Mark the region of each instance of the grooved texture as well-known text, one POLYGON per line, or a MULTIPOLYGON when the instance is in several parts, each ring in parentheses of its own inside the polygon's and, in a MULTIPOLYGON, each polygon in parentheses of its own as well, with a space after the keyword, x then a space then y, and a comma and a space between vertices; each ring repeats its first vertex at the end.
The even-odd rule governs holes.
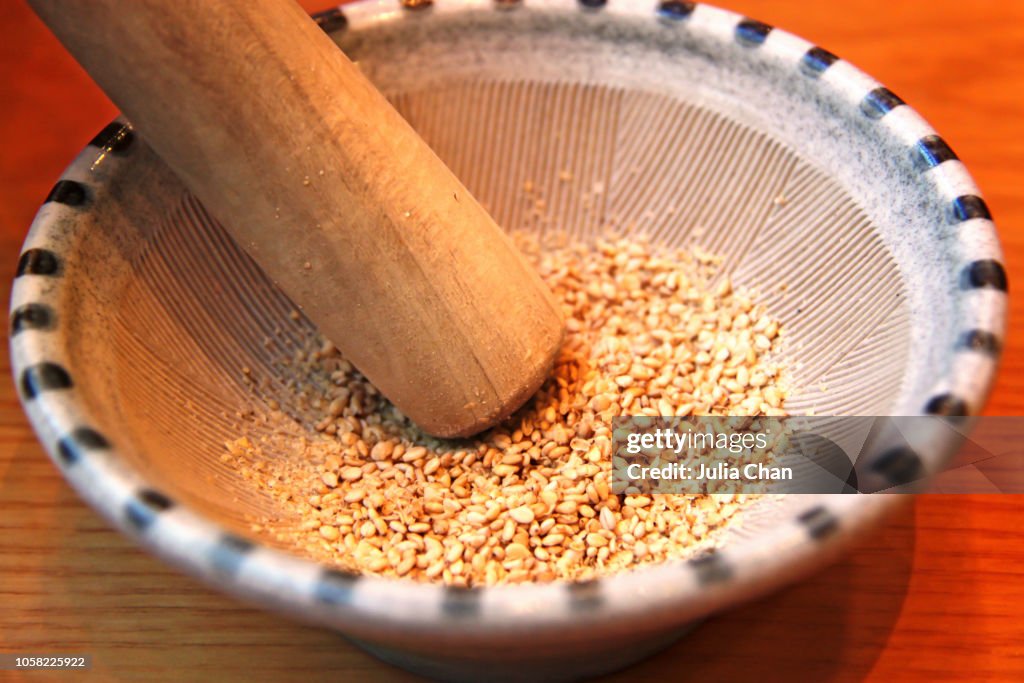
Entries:
POLYGON ((287 383, 296 379, 282 365, 315 331, 305 318, 292 319, 293 305, 191 195, 182 192, 134 261, 135 278, 130 282, 112 326, 117 386, 127 422, 144 441, 145 458, 134 464, 155 479, 174 482, 187 473, 188 484, 176 489, 192 503, 219 518, 233 518, 236 527, 246 512, 255 512, 268 501, 219 462, 226 442, 247 435, 255 439, 270 432, 240 418, 253 407, 252 394, 262 398, 257 407, 266 413, 268 399, 279 401, 282 410, 301 417, 306 407, 297 405, 287 383), (173 447, 173 458, 159 453, 173 447), (218 490, 231 492, 227 497, 217 494, 218 490))
POLYGON ((723 268, 737 283, 754 288, 788 330, 794 382, 800 392, 789 405, 797 412, 813 408, 822 414, 885 414, 907 361, 909 315, 904 302, 899 269, 862 209, 836 182, 771 137, 713 111, 665 96, 582 84, 511 82, 462 84, 392 97, 394 104, 504 226, 565 231, 575 237, 589 237, 608 227, 630 234, 644 234, 670 247, 693 245, 724 257, 723 268))
MULTIPOLYGON (((751 286, 786 327, 793 411, 815 410, 820 414, 884 414, 896 395, 908 348, 908 319, 896 266, 863 212, 841 187, 775 139, 713 111, 657 94, 581 84, 488 81, 465 82, 392 96, 395 105, 504 227, 540 231, 562 230, 585 240, 608 228, 631 234, 646 234, 661 245, 698 247, 724 256, 723 268, 738 284, 751 286)), ((161 198, 160 215, 129 260, 135 275, 120 296, 111 328, 116 396, 127 428, 146 457, 134 464, 177 497, 244 532, 245 515, 270 502, 218 463, 225 442, 261 429, 241 425, 239 414, 251 408, 252 392, 259 397, 256 413, 265 413, 271 399, 305 424, 293 436, 312 435, 313 410, 296 402, 293 382, 326 383, 330 378, 304 375, 285 362, 307 343, 314 331, 304 317, 290 315, 294 307, 192 197, 181 191, 161 198)), ((777 508, 764 523, 782 518, 777 508)))

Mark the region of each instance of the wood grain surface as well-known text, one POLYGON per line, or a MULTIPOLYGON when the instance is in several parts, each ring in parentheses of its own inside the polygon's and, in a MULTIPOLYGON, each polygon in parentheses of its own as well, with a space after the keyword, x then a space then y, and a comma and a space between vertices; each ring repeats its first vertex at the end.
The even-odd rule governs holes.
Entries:
MULTIPOLYGON (((1024 496, 925 496, 829 569, 800 585, 718 616, 666 652, 608 680, 840 680, 1024 680, 1024 496)), ((12 381, 0 383, 0 653, 77 652, 95 656, 90 673, 0 672, 0 680, 193 681, 414 681, 415 677, 380 663, 331 633, 291 623, 216 594, 156 561, 105 525, 66 485, 38 446, 17 402, 12 381)), ((860 66, 917 108, 946 138, 973 173, 1000 227, 1012 289, 1024 278, 1024 5, 1006 0, 948 1, 847 0, 839 4, 790 0, 726 0, 729 7, 806 37, 860 66)), ((40 202, 66 164, 116 111, 19 0, 0 3, 0 79, 4 95, 0 118, 0 259, 5 301, 21 240, 40 202)), ((1016 296, 1011 307, 1010 331, 999 382, 986 411, 991 415, 1024 413, 1024 297, 1016 296)), ((324 2, 305 2, 307 9, 323 9, 324 2)))

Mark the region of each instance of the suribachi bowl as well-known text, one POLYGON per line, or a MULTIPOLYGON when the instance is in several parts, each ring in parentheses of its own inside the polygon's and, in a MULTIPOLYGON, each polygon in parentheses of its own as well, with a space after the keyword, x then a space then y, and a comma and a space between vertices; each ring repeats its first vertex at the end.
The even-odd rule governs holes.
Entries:
MULTIPOLYGON (((872 415, 973 414, 981 409, 993 380, 1006 314, 1006 280, 994 225, 974 183, 947 143, 894 94, 828 51, 772 27, 704 4, 589 0, 441 0, 427 3, 363 2, 321 14, 316 20, 386 94, 504 227, 531 230, 560 228, 582 240, 609 226, 672 246, 693 243, 722 256, 734 282, 754 288, 787 329, 794 394, 786 406, 793 413, 872 415), (548 223, 537 221, 521 191, 527 180, 546 197, 548 223)), ((658 649, 705 615, 793 581, 826 563, 895 505, 899 495, 792 496, 776 506, 755 505, 718 552, 696 560, 667 562, 584 584, 549 583, 461 589, 331 571, 254 535, 246 518, 267 503, 262 494, 219 462, 225 442, 238 437, 231 415, 275 401, 286 411, 297 410, 278 356, 297 350, 311 326, 210 219, 131 128, 115 121, 76 158, 45 201, 25 242, 12 295, 11 356, 21 400, 39 438, 63 474, 94 508, 153 552, 212 585, 259 605, 336 629, 385 659, 429 675, 469 680, 580 678, 616 668, 658 649), (258 399, 239 371, 244 365, 262 380, 258 399)), ((926 471, 940 469, 949 453, 940 448, 917 453, 926 471)))

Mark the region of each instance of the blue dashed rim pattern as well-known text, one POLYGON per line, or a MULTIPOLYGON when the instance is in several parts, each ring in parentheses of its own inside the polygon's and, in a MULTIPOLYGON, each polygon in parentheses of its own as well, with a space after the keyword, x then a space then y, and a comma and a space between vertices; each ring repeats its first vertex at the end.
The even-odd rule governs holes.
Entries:
MULTIPOLYGON (((754 548, 730 549, 686 561, 675 561, 598 581, 463 589, 362 576, 327 568, 235 536, 177 503, 129 468, 85 408, 59 342, 61 287, 68 267, 56 229, 86 212, 103 186, 89 184, 87 169, 101 162, 111 169, 132 152, 134 136, 128 125, 116 121, 103 129, 57 182, 34 221, 19 260, 10 309, 11 358, 20 399, 40 439, 59 469, 89 503, 122 529, 172 563, 231 593, 357 635, 371 635, 389 627, 425 634, 439 630, 470 635, 564 629, 575 617, 601 611, 603 623, 622 623, 621 618, 651 618, 660 613, 678 623, 768 590, 830 559, 856 530, 879 518, 896 503, 896 496, 843 496, 810 505, 754 548)), ((687 30, 698 30, 702 20, 733 21, 735 43, 743 50, 773 50, 773 39, 800 40, 766 24, 702 4, 674 0, 646 3, 609 0, 396 0, 407 11, 393 12, 395 4, 366 1, 316 14, 314 20, 331 34, 385 21, 414 21, 425 13, 491 9, 541 12, 573 10, 648 17, 687 30)), ((984 319, 997 320, 999 329, 964 329, 958 339, 957 357, 983 357, 988 377, 965 385, 941 380, 935 386, 970 386, 973 392, 938 391, 921 402, 921 414, 956 416, 977 412, 985 398, 1002 344, 1002 307, 984 319)), ((962 169, 952 170, 956 155, 942 138, 930 131, 917 137, 908 151, 923 173, 949 174, 948 187, 970 188, 949 201, 950 223, 972 222, 975 229, 995 232, 989 209, 962 169)), ((951 273, 962 290, 978 288, 1005 298, 1007 277, 998 252, 951 273)), ((848 104, 875 122, 907 104, 888 89, 874 83, 848 104)), ((922 463, 916 454, 892 451, 881 454, 872 468, 895 483, 915 477, 922 463)), ((808 43, 792 67, 811 79, 820 79, 842 61, 823 48, 808 43)), ((957 362, 949 374, 977 373, 977 365, 957 362)), ((859 86, 871 79, 848 67, 849 83, 859 86)))

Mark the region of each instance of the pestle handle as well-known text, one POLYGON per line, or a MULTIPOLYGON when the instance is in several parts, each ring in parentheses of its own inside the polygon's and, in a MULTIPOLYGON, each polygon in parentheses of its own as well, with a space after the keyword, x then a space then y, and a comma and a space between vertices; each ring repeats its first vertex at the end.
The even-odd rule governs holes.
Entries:
POLYGON ((31 6, 156 151, 250 255, 376 387, 425 431, 440 436, 466 436, 490 426, 512 413, 540 386, 550 369, 564 333, 560 309, 541 280, 483 208, 358 69, 292 0, 71 0, 30 0, 31 6))

